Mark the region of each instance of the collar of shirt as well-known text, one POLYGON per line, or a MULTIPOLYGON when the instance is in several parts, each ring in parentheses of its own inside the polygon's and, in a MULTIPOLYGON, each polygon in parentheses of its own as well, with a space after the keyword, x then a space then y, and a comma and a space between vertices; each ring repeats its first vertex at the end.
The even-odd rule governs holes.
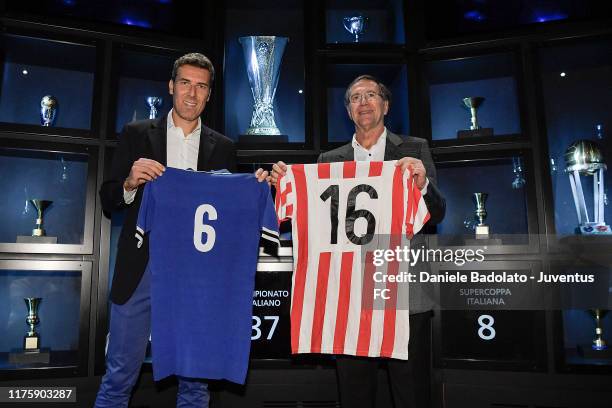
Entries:
POLYGON ((173 121, 172 114, 173 110, 171 109, 167 117, 167 166, 183 169, 190 169, 197 170, 198 153, 199 149, 201 129, 201 119, 198 117, 198 123, 195 129, 187 135, 184 134, 182 128, 175 126, 173 121))
MULTIPOLYGON (((172 129, 176 130, 176 131, 180 130, 184 137, 184 133, 180 127, 176 127, 174 123, 172 115, 173 111, 173 109, 171 109, 168 114, 167 117, 167 131, 169 131, 172 129)), ((188 138, 193 135, 197 132, 197 136, 199 136, 201 129, 201 119, 202 118, 198 117, 198 123, 196 127, 190 134, 186 136, 188 138)))
POLYGON ((379 137, 375 144, 369 149, 367 149, 360 145, 356 138, 356 134, 353 135, 352 144, 354 151, 354 161, 384 161, 384 156, 386 144, 387 131, 386 126, 382 133, 379 137))

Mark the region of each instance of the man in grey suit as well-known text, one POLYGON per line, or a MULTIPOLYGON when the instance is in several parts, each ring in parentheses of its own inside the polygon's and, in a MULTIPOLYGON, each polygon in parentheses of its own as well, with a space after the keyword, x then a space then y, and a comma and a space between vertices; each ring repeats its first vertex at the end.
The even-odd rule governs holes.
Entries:
MULTIPOLYGON (((410 170, 422 194, 430 215, 428 225, 439 223, 445 215, 445 201, 436 185, 436 172, 426 139, 412 137, 401 137, 388 130, 384 125, 384 118, 389 111, 391 95, 386 86, 373 76, 363 75, 353 80, 346 90, 344 101, 349 116, 355 125, 355 133, 351 143, 320 155, 318 162, 397 160, 397 165, 410 170)), ((430 406, 430 361, 431 347, 430 324, 432 313, 433 301, 422 289, 410 287, 410 340, 407 361, 388 359, 387 363, 393 398, 397 408, 424 408, 430 406)), ((337 357, 337 370, 341 403, 344 408, 371 408, 375 406, 376 400, 377 370, 381 359, 343 356, 337 357)), ((285 174, 287 167, 282 161, 275 164, 268 179, 275 186, 279 178, 285 174)), ((418 248, 423 241, 417 234, 410 245, 418 248)), ((260 170, 257 174, 261 179, 268 174, 260 170)))

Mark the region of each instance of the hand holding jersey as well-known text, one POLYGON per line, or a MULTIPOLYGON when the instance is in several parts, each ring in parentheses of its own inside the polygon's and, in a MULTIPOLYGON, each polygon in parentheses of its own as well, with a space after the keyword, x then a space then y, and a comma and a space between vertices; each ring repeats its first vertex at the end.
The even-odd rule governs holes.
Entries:
MULTIPOLYGON (((408 170, 415 179, 416 184, 419 189, 423 189, 426 183, 427 175, 426 169, 421 160, 411 157, 403 157, 394 164, 401 167, 402 172, 408 170)), ((256 176, 260 181, 267 180, 272 186, 276 187, 278 180, 286 174, 287 170, 287 165, 283 161, 279 161, 272 166, 272 170, 268 176, 268 172, 260 168, 256 172, 256 176)))

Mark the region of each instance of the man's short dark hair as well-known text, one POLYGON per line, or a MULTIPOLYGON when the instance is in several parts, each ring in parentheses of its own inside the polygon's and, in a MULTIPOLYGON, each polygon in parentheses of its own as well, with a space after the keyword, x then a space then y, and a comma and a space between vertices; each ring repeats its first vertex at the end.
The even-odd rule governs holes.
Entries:
POLYGON ((205 69, 210 72, 210 79, 212 84, 215 74, 214 66, 208 57, 200 53, 191 53, 183 55, 174 62, 171 79, 175 81, 179 68, 184 65, 190 65, 205 69))
POLYGON ((350 91, 353 86, 358 82, 362 80, 368 80, 374 82, 378 85, 380 91, 380 95, 383 100, 389 102, 390 106, 392 95, 388 88, 377 78, 371 75, 365 74, 366 75, 361 75, 354 79, 348 86, 345 92, 344 99, 345 107, 348 107, 350 103, 350 91))

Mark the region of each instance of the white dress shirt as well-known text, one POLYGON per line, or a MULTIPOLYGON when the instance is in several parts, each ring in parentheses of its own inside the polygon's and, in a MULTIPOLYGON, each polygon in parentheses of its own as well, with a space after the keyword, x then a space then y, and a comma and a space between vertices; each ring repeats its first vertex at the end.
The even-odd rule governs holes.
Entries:
MULTIPOLYGON (((173 109, 171 109, 167 116, 166 140, 167 160, 167 166, 176 168, 197 170, 197 166, 201 131, 201 119, 198 117, 198 123, 195 129, 189 134, 185 136, 181 127, 175 126, 172 116, 173 109)), ((124 200, 127 205, 133 202, 138 188, 131 191, 124 190, 124 200)))
MULTIPOLYGON (((367 149, 360 145, 356 138, 356 134, 353 135, 352 144, 354 151, 354 161, 384 161, 385 150, 387 137, 387 130, 385 126, 383 132, 379 137, 374 145, 369 149, 367 149)), ((426 182, 423 188, 419 190, 423 196, 427 193, 427 188, 429 181, 426 177, 426 182)))

